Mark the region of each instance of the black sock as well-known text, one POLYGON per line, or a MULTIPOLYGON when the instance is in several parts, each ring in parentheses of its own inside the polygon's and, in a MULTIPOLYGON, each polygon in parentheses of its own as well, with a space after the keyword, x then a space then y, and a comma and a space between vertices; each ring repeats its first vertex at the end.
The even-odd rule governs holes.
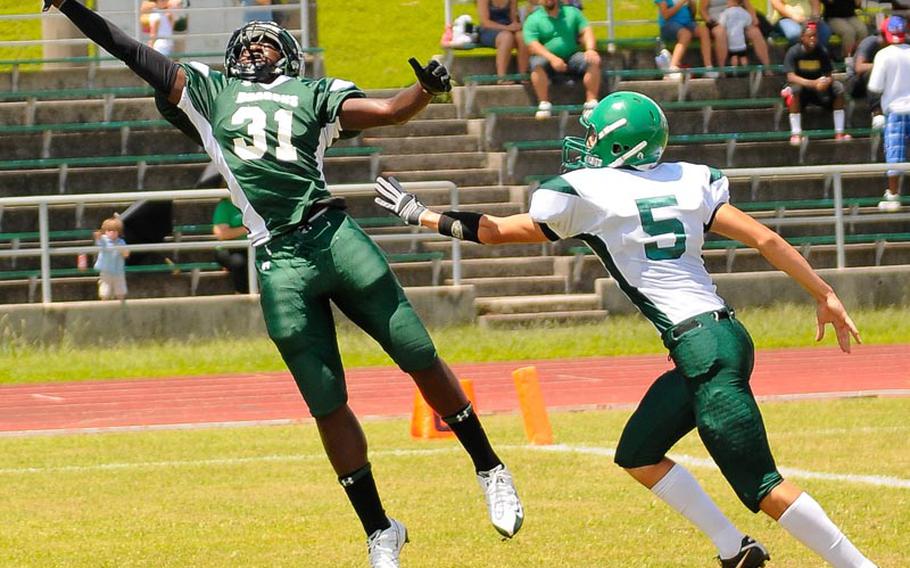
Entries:
POLYGON ((384 530, 391 526, 382 505, 371 470, 371 465, 368 463, 361 468, 338 478, 348 497, 368 536, 378 530, 384 530))
POLYGON ((441 418, 455 434, 472 459, 476 471, 487 471, 503 464, 492 448, 480 422, 470 402, 466 407, 452 416, 441 418))

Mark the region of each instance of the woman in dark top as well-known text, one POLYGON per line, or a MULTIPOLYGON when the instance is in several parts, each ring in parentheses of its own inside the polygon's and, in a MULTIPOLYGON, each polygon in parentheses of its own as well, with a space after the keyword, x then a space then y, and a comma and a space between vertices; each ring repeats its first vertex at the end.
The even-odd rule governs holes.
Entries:
POLYGON ((507 72, 511 55, 513 48, 517 49, 517 65, 518 73, 528 73, 528 51, 522 37, 522 27, 518 17, 517 0, 477 0, 478 15, 480 20, 479 43, 484 46, 496 48, 496 71, 498 76, 504 76, 507 72))
POLYGON ((824 18, 834 33, 840 37, 843 57, 851 57, 858 43, 868 36, 868 31, 866 25, 857 15, 856 10, 861 7, 861 0, 821 0, 824 7, 824 18))

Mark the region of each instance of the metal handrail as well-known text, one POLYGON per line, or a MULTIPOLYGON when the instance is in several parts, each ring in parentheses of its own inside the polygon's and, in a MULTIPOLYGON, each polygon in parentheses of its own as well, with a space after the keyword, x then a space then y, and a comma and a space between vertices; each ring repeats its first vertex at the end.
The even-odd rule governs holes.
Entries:
MULTIPOLYGON (((290 31, 297 34, 302 47, 306 48, 310 47, 309 23, 309 0, 300 0, 299 4, 279 5, 271 5, 267 7, 273 12, 300 12, 300 29, 290 31)), ((202 18, 206 13, 245 12, 262 10, 263 6, 244 6, 200 7, 175 8, 170 10, 173 14, 182 15, 200 14, 202 18)), ((101 12, 103 16, 110 18, 117 17, 129 17, 133 23, 132 28, 124 30, 137 39, 142 40, 145 35, 141 33, 140 20, 141 15, 139 2, 134 2, 134 9, 128 10, 105 10, 101 12)), ((0 41, 0 47, 10 47, 45 44, 67 45, 85 43, 90 43, 85 38, 70 39, 62 38, 60 39, 16 40, 0 41)), ((55 10, 44 13, 25 13, 0 15, 0 25, 5 21, 17 21, 50 18, 66 18, 55 10)), ((196 34, 188 32, 180 32, 180 38, 197 38, 230 34, 232 30, 221 34, 196 34)))
POLYGON ((836 253, 836 269, 844 269, 846 264, 843 203, 842 175, 854 173, 869 173, 884 172, 888 170, 895 170, 903 172, 910 170, 910 163, 900 163, 898 164, 852 164, 809 166, 746 168, 733 168, 724 170, 724 174, 729 178, 747 178, 804 175, 823 175, 832 177, 833 184, 834 216, 836 253))
MULTIPOLYGON (((154 201, 171 200, 175 201, 198 200, 211 200, 229 197, 231 193, 226 189, 119 192, 100 194, 27 196, 0 198, 0 210, 9 207, 38 207, 39 248, 10 251, 0 251, 0 258, 19 257, 41 257, 40 275, 42 290, 42 304, 52 303, 50 256, 96 252, 101 248, 97 246, 51 246, 48 209, 52 205, 84 205, 89 203, 130 202, 143 200, 154 201)), ((252 248, 248 242, 238 241, 198 241, 200 242, 158 243, 127 245, 130 251, 201 250, 220 248, 252 248)), ((403 187, 410 190, 431 189, 448 189, 452 208, 458 208, 458 186, 450 181, 402 182, 403 187)), ((378 242, 446 240, 438 233, 424 232, 405 235, 377 235, 371 237, 378 242)), ((449 239, 451 244, 452 278, 454 285, 461 285, 461 240, 449 239)), ((331 186, 327 188, 334 196, 359 193, 373 194, 373 184, 344 184, 331 186)), ((248 254, 248 270, 251 294, 257 293, 255 254, 248 254)))

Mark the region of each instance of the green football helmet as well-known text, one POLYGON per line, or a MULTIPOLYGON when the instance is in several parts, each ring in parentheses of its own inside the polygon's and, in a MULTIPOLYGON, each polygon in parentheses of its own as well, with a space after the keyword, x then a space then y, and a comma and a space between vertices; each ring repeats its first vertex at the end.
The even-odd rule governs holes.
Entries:
POLYGON ((590 113, 581 117, 580 122, 587 132, 585 137, 566 137, 563 142, 562 163, 564 171, 587 168, 632 166, 638 168, 650 167, 659 161, 668 142, 668 123, 660 106, 650 98, 638 92, 617 91, 604 98, 590 113))

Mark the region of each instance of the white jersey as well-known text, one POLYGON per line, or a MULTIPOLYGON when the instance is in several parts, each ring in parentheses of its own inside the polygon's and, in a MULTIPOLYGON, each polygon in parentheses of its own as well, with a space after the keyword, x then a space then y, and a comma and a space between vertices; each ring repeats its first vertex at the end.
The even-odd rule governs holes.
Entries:
POLYGON ((726 303, 716 294, 716 288, 706 269, 701 255, 704 236, 718 208, 729 199, 729 181, 720 171, 706 166, 680 162, 660 164, 647 171, 604 168, 580 169, 545 181, 532 196, 530 215, 553 238, 578 238, 586 242, 603 263, 620 288, 661 333, 673 325, 698 314, 723 308, 726 303))
POLYGON ((904 44, 895 44, 886 47, 877 52, 873 61, 873 68, 869 78, 868 89, 875 92, 882 93, 881 106, 886 114, 905 114, 910 113, 910 45, 904 44))

